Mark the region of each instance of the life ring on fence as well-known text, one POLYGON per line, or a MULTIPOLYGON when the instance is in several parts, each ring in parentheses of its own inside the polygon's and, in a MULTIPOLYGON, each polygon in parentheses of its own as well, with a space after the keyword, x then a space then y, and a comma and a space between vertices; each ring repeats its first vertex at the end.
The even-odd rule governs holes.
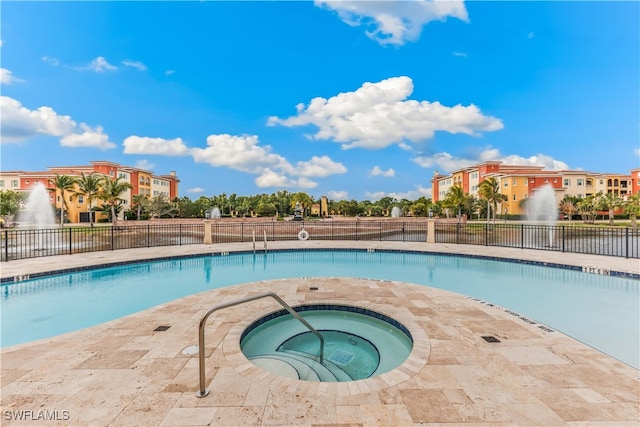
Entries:
POLYGON ((306 241, 309 237, 309 233, 305 230, 303 228, 298 234, 298 239, 301 241, 306 241))

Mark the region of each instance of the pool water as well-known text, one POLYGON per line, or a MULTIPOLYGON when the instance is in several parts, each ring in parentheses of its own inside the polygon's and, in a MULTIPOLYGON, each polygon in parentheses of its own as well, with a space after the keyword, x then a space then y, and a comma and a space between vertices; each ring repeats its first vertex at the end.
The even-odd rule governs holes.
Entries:
POLYGON ((312 381, 338 382, 365 379, 390 371, 403 363, 409 355, 413 347, 412 339, 404 326, 384 315, 356 307, 329 305, 320 309, 315 305, 295 308, 297 312, 321 334, 324 340, 324 362, 319 366, 320 341, 316 335, 311 332, 297 319, 284 310, 261 318, 248 327, 242 335, 240 344, 242 351, 248 359, 272 373, 312 381))
POLYGON ((640 368, 640 280, 584 273, 577 271, 517 263, 451 256, 398 252, 351 251, 273 251, 266 254, 252 253, 177 259, 98 269, 25 281, 0 286, 1 343, 4 347, 64 333, 95 325, 195 293, 247 282, 280 278, 311 277, 352 277, 404 281, 448 290, 483 300, 507 308, 588 344, 636 368, 640 368))

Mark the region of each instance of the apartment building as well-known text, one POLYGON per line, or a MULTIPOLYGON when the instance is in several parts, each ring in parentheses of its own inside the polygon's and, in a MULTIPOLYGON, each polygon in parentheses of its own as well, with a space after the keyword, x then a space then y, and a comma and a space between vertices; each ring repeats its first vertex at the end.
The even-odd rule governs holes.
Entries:
MULTIPOLYGON (((42 183, 50 192, 50 200, 57 210, 63 207, 63 203, 61 191, 55 188, 54 181, 56 175, 65 175, 77 178, 83 173, 87 175, 94 173, 114 179, 118 177, 123 181, 131 184, 132 188, 121 194, 123 201, 124 208, 120 215, 121 219, 125 211, 130 210, 133 205, 133 197, 142 194, 151 198, 159 194, 165 194, 169 200, 178 197, 178 185, 180 181, 174 171, 166 175, 156 175, 150 171, 106 161, 92 161, 89 165, 69 166, 50 166, 47 171, 32 172, 22 171, 0 171, 0 190, 11 190, 21 192, 29 192, 37 183, 42 183)), ((72 192, 66 192, 65 197, 67 208, 67 220, 72 223, 88 222, 90 208, 100 206, 102 202, 93 200, 91 207, 83 195, 74 196, 72 192)), ((96 219, 102 218, 101 214, 97 213, 96 219)))
POLYGON ((432 201, 443 200, 451 187, 457 185, 463 188, 465 193, 478 197, 478 188, 484 180, 492 176, 500 183, 500 191, 508 198, 499 207, 501 214, 521 215, 526 214, 524 200, 534 195, 537 190, 547 185, 551 186, 554 190, 558 203, 567 195, 583 198, 600 192, 605 193, 612 193, 622 198, 626 198, 640 191, 640 169, 631 170, 630 175, 597 173, 577 170, 550 171, 541 166, 508 165, 497 161, 491 161, 454 171, 448 175, 442 175, 436 171, 432 179, 432 201))

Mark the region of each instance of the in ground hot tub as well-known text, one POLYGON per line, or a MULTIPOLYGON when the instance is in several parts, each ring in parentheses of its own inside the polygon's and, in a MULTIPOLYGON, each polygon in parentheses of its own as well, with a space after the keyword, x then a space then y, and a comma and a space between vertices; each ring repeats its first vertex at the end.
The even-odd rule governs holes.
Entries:
POLYGON ((324 349, 324 360, 320 363, 320 342, 317 336, 285 310, 278 311, 263 317, 249 325, 242 334, 240 346, 245 356, 255 364, 263 369, 278 375, 310 381, 337 382, 359 380, 379 375, 398 367, 407 359, 413 347, 413 340, 407 328, 397 321, 383 314, 359 307, 329 304, 313 304, 293 308, 323 336, 325 342, 324 349))

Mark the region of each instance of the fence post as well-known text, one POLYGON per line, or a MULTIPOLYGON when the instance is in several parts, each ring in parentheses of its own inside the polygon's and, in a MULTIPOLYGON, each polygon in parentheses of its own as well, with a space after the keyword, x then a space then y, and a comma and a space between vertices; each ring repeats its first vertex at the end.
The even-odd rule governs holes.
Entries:
POLYGON ((9 244, 8 237, 8 230, 4 230, 5 246, 5 261, 9 261, 8 254, 8 248, 9 244))
POLYGON ((485 225, 485 246, 488 246, 488 231, 489 227, 487 222, 485 225))
POLYGON ((520 224, 521 230, 521 249, 524 249, 524 224, 520 224))
POLYGON ((627 227, 625 227, 625 258, 629 258, 629 228, 627 227))
POLYGON ((180 223, 179 226, 179 244, 181 247, 182 237, 182 223, 180 223))
POLYGON ((245 242, 244 241, 244 224, 242 221, 241 226, 241 243, 245 242))
POLYGON ((565 227, 566 226, 562 225, 562 252, 565 252, 565 227))
POLYGON ((69 228, 69 253, 71 256, 72 252, 72 228, 69 228))
POLYGON ((115 249, 114 244, 114 227, 112 224, 111 229, 111 250, 113 250, 115 249))
POLYGON ((150 245, 150 224, 147 224, 147 246, 149 249, 150 245))
POLYGON ((358 231, 358 217, 356 217, 356 224, 355 233, 356 241, 359 240, 358 231))

